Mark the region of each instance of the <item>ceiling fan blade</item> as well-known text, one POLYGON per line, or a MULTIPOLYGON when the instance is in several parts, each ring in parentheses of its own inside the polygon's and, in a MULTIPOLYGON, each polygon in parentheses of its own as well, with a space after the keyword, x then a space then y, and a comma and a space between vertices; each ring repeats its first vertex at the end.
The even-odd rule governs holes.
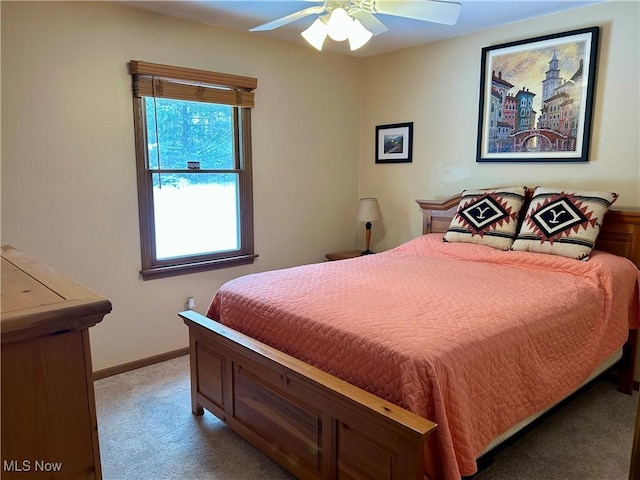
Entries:
POLYGON ((457 21, 460 12, 462 7, 460 3, 432 0, 375 0, 375 9, 377 13, 392 15, 448 25, 454 25, 457 21))
POLYGON ((383 33, 389 29, 377 18, 372 14, 359 10, 351 13, 351 16, 359 20, 365 28, 371 32, 374 36, 383 33))
POLYGON ((324 12, 324 6, 316 6, 307 8, 286 16, 268 23, 252 28, 248 31, 264 31, 271 30, 275 29, 313 14, 318 14, 324 12))

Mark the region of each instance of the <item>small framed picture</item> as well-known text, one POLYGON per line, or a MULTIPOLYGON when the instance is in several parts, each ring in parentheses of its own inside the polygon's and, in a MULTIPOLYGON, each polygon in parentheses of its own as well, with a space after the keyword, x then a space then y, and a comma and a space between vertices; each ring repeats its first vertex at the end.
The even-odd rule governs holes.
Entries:
POLYGON ((412 162, 412 148, 413 122, 402 123, 376 126, 376 154, 375 163, 399 163, 412 162))

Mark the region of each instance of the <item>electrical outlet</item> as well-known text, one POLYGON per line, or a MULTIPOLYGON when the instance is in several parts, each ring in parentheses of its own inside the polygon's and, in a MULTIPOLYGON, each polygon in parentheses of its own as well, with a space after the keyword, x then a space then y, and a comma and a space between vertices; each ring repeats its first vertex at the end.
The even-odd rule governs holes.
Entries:
POLYGON ((185 309, 188 310, 194 310, 195 308, 195 301, 194 297, 188 297, 185 303, 185 309))

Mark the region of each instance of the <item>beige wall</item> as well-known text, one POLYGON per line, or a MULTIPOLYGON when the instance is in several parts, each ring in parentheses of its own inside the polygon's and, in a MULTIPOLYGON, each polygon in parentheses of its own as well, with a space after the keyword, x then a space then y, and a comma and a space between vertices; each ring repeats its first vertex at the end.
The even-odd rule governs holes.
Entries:
POLYGON ((377 57, 357 59, 278 42, 106 3, 2 2, 2 244, 11 244, 61 270, 112 300, 114 311, 90 332, 96 370, 187 346, 186 328, 176 316, 187 296, 195 296, 198 311, 204 311, 213 293, 224 281, 246 273, 323 260, 326 252, 362 246, 361 226, 354 221, 358 196, 378 196, 385 218, 373 231, 374 249, 390 248, 421 233, 417 198, 443 198, 464 188, 523 183, 590 188, 612 188, 621 194, 619 206, 640 206, 638 91, 638 3, 609 3, 495 29, 377 57), (261 256, 254 265, 143 282, 138 276, 140 264, 130 78, 125 67, 130 58, 257 77, 259 81, 253 118, 254 184, 256 252, 261 256), (560 165, 475 164, 480 49, 485 46, 598 24, 602 30, 591 163, 560 165), (374 125, 414 121, 414 161, 410 164, 374 165, 374 125))
POLYGON ((312 49, 257 39, 249 34, 236 33, 109 3, 2 2, 2 244, 11 244, 57 268, 112 300, 114 311, 90 332, 95 370, 185 347, 188 342, 186 328, 177 316, 187 296, 195 296, 197 311, 203 311, 215 290, 228 279, 250 272, 324 260, 324 253, 353 247, 356 240, 355 212, 358 196, 359 101, 358 62, 344 56, 319 53, 312 49), (132 59, 219 71, 259 78, 253 120, 255 244, 259 258, 255 265, 142 282, 138 275, 140 264, 131 91, 127 62, 132 59))
POLYGON ((364 63, 363 102, 361 113, 360 194, 378 197, 385 217, 383 225, 374 227, 374 248, 385 249, 414 237, 421 232, 421 218, 414 200, 418 198, 445 198, 466 188, 478 188, 502 185, 544 185, 573 188, 613 190, 621 194, 616 207, 640 207, 639 43, 639 2, 607 2, 602 4, 501 27, 453 39, 366 59, 364 63), (595 98, 593 137, 590 162, 579 164, 475 164, 481 51, 483 47, 591 26, 601 26, 601 37, 595 98), (414 144, 413 163, 374 165, 375 125, 414 121, 414 144))

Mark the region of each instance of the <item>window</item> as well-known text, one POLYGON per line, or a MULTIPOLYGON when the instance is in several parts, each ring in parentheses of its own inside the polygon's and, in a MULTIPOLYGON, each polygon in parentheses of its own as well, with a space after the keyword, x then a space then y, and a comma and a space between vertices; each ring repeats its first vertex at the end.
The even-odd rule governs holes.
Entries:
POLYGON ((256 259, 253 249, 253 218, 251 162, 251 111, 257 79, 131 60, 129 65, 133 84, 134 114, 142 265, 141 274, 144 279, 154 278, 251 263, 256 259))

